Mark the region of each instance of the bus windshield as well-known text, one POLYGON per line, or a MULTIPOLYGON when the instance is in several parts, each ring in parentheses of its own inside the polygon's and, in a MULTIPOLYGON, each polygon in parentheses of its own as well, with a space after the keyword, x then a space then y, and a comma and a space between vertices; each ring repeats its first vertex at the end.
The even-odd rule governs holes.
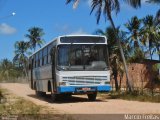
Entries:
POLYGON ((58 49, 57 56, 57 69, 60 70, 69 70, 80 71, 84 70, 89 71, 100 71, 107 70, 108 68, 108 62, 107 47, 106 45, 98 44, 85 44, 87 45, 81 44, 68 44, 66 45, 59 45, 57 49, 58 49))

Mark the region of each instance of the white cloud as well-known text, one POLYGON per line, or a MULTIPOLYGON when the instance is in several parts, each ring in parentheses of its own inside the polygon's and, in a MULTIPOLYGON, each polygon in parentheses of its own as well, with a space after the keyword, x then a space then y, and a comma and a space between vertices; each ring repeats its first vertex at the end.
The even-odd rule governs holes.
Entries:
POLYGON ((67 34, 76 35, 87 34, 82 28, 78 28, 78 29, 72 26, 68 25, 67 24, 63 25, 56 24, 54 29, 56 30, 54 31, 57 31, 62 34, 67 34))
POLYGON ((76 31, 71 33, 71 35, 81 35, 88 34, 81 28, 76 31))
POLYGON ((13 27, 5 23, 1 23, 3 24, 0 24, 0 34, 5 35, 11 35, 15 33, 16 33, 17 30, 13 27))
POLYGON ((67 33, 71 32, 71 30, 70 26, 66 24, 64 25, 62 25, 56 24, 54 28, 56 32, 57 31, 61 33, 67 34, 67 33))

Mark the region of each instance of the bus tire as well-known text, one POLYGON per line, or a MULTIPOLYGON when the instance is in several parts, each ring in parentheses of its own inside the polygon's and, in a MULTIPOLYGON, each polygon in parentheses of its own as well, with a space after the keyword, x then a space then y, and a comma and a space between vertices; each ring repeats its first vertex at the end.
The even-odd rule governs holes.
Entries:
POLYGON ((72 94, 67 93, 69 94, 64 94, 62 95, 62 99, 66 100, 70 100, 72 96, 72 94))
POLYGON ((89 102, 90 101, 95 101, 96 99, 97 93, 89 93, 91 94, 87 94, 89 102))
POLYGON ((58 95, 54 93, 51 92, 51 102, 56 102, 58 99, 58 95))
POLYGON ((46 96, 46 92, 44 92, 40 91, 40 96, 45 97, 46 96))

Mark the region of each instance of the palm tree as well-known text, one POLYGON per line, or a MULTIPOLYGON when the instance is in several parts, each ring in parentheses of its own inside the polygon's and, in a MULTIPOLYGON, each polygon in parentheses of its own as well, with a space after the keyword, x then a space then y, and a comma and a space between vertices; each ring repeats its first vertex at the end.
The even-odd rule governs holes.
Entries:
POLYGON ((143 50, 145 50, 146 42, 147 41, 145 36, 143 36, 141 35, 145 33, 143 32, 142 31, 142 20, 137 18, 137 16, 135 16, 131 18, 132 19, 128 21, 125 25, 125 27, 126 27, 128 31, 127 32, 128 36, 127 41, 130 43, 128 44, 130 49, 129 54, 129 62, 138 62, 143 61, 145 55, 145 51, 143 50), (142 55, 140 56, 137 55, 142 55))
POLYGON ((156 42, 156 46, 157 52, 159 56, 159 62, 160 60, 160 8, 157 12, 156 16, 155 17, 155 24, 157 28, 157 32, 159 36, 158 37, 157 41, 156 42))
POLYGON ((29 41, 31 50, 33 47, 34 50, 34 52, 38 44, 39 47, 41 47, 41 45, 45 42, 42 38, 42 37, 44 34, 43 29, 38 27, 33 27, 28 30, 29 33, 25 35, 28 39, 29 37, 30 43, 29 41))
POLYGON ((144 24, 143 28, 142 32, 143 30, 143 36, 146 36, 142 38, 146 38, 144 39, 148 40, 149 52, 151 59, 152 61, 153 52, 154 54, 155 49, 153 49, 154 45, 152 44, 154 44, 156 39, 156 33, 157 35, 156 30, 156 28, 154 24, 154 17, 151 15, 147 15, 143 20, 143 24, 144 24))
POLYGON ((135 17, 132 17, 130 21, 127 21, 129 22, 125 24, 126 29, 127 27, 128 32, 127 32, 129 36, 128 39, 129 42, 131 46, 135 48, 139 48, 140 46, 141 32, 140 34, 141 26, 141 20, 136 17, 138 16, 133 16, 135 17))
MULTIPOLYGON (((119 37, 117 32, 116 29, 115 25, 112 18, 112 11, 115 11, 117 14, 120 10, 120 7, 119 0, 92 0, 92 6, 91 6, 92 8, 90 13, 91 13, 95 10, 96 10, 96 14, 97 22, 98 24, 100 19, 101 15, 103 9, 103 13, 106 19, 107 17, 108 19, 109 20, 112 27, 114 31, 114 33, 116 37, 116 39, 120 52, 123 62, 126 74, 127 80, 129 91, 132 91, 133 87, 132 89, 132 84, 129 78, 128 71, 127 67, 126 62, 123 51, 119 37)), ((135 8, 137 8, 141 6, 141 0, 123 0, 126 2, 130 5, 135 8)), ((71 2, 74 2, 74 5, 78 3, 80 1, 78 0, 67 0, 66 2, 67 4, 71 2)))
POLYGON ((14 56, 13 61, 14 63, 18 62, 20 66, 22 66, 24 70, 26 77, 28 76, 27 73, 27 59, 28 61, 27 53, 28 55, 27 51, 29 47, 29 43, 24 41, 17 41, 15 44, 15 58, 14 56))
POLYGON ((144 39, 145 37, 148 41, 149 53, 150 53, 151 61, 152 59, 153 53, 157 50, 159 53, 160 44, 159 39, 160 41, 160 27, 159 22, 157 16, 155 17, 152 15, 148 15, 144 18, 143 19, 143 25, 144 23, 143 30, 142 28, 144 39))

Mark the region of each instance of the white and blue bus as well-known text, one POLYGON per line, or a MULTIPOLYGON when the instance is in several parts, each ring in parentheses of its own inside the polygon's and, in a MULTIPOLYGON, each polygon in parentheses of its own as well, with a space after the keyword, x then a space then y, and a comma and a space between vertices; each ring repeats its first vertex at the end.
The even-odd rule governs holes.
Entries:
POLYGON ((73 94, 87 94, 89 100, 96 100, 97 92, 106 92, 111 90, 110 81, 109 61, 107 47, 107 40, 105 36, 91 35, 67 35, 65 36, 60 36, 56 38, 37 51, 29 57, 29 81, 31 89, 35 90, 37 95, 44 95, 48 92, 50 92, 52 97, 51 97, 54 102, 60 95, 69 96, 73 94))

